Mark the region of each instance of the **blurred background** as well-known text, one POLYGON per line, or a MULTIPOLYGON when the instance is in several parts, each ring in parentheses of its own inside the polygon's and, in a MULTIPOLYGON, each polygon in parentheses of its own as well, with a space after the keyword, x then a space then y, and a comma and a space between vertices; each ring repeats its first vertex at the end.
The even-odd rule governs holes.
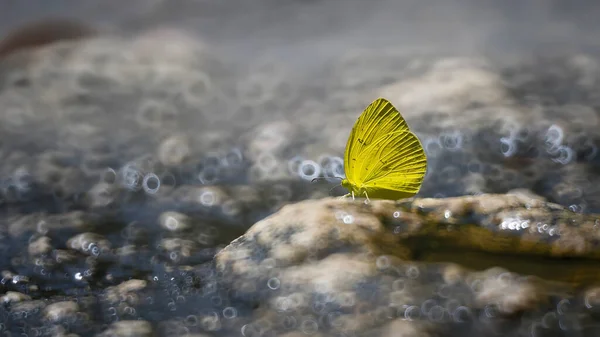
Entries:
MULTIPOLYGON (((377 0, 257 0, 253 1, 169 0, 94 1, 0 0, 0 268, 3 274, 2 290, 17 292, 33 298, 98 296, 105 288, 133 278, 156 281, 146 295, 154 300, 133 311, 120 311, 108 302, 86 309, 97 314, 84 324, 75 320, 72 330, 84 336, 118 319, 164 320, 222 305, 192 290, 206 270, 184 271, 173 266, 202 265, 211 261, 215 253, 255 223, 291 202, 344 194, 337 177, 343 176, 343 150, 354 121, 371 101, 384 96, 397 106, 426 149, 430 167, 419 197, 443 197, 507 192, 520 187, 582 214, 600 210, 599 152, 600 65, 599 54, 599 1, 377 0), (176 313, 164 311, 172 299, 155 296, 163 291, 185 293, 195 304, 178 304, 176 313), (328 179, 311 183, 316 176, 328 179)), ((3 319, 14 326, 36 326, 41 312, 24 318, 5 308, 3 319)))

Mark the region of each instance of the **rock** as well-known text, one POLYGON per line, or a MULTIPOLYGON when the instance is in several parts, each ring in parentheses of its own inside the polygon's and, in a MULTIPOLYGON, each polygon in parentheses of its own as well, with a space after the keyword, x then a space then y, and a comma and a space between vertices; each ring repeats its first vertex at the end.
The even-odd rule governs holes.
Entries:
POLYGON ((100 254, 104 253, 110 250, 110 242, 101 235, 87 232, 85 233, 79 234, 71 238, 67 242, 67 246, 71 249, 83 253, 87 255, 92 255, 96 256, 100 254))
MULTIPOLYGON (((139 291, 147 287, 147 281, 134 279, 123 282, 117 286, 113 287, 106 288, 106 297, 108 301, 112 303, 116 303, 124 300, 129 295, 131 298, 135 298, 129 293, 134 293, 139 291)), ((130 303, 130 305, 134 305, 138 303, 130 303)))
POLYGON ((160 226, 169 231, 174 232, 184 231, 190 228, 191 224, 191 219, 184 214, 176 212, 169 211, 161 214, 159 218, 160 226))
POLYGON ((49 253, 52 249, 52 247, 50 243, 51 241, 49 237, 43 236, 29 244, 28 251, 30 255, 38 255, 45 254, 49 253))
POLYGON ((107 336, 124 337, 149 337, 153 336, 153 330, 152 326, 149 322, 145 321, 137 321, 126 320, 112 323, 108 329, 98 336, 109 337, 107 336))
POLYGON ((90 37, 96 35, 97 31, 89 25, 82 22, 61 18, 45 18, 30 22, 19 27, 15 28, 0 40, 0 58, 3 58, 13 53, 24 50, 38 47, 61 41, 70 40, 76 40, 90 37))
POLYGON ((4 295, 0 297, 0 302, 7 304, 8 303, 13 303, 27 301, 31 300, 31 297, 24 294, 17 292, 9 291, 4 294, 4 295))
POLYGON ((188 139, 184 136, 179 135, 175 135, 168 138, 163 141, 160 145, 157 152, 158 159, 165 165, 170 166, 177 166, 182 164, 188 159, 192 152, 188 139))
MULTIPOLYGON (((500 195, 487 194, 443 199, 418 198, 395 202, 378 200, 365 204, 362 200, 338 199, 309 200, 285 206, 277 213, 259 222, 217 254, 215 260, 224 288, 233 290, 233 299, 265 309, 245 328, 253 331, 277 312, 286 312, 307 330, 323 333, 352 332, 361 335, 385 327, 404 326, 405 331, 417 331, 421 334, 442 333, 440 322, 470 322, 486 330, 475 318, 476 312, 487 311, 492 319, 504 319, 507 326, 528 326, 517 318, 524 313, 543 312, 556 295, 567 300, 574 288, 600 282, 594 268, 583 261, 600 259, 600 253, 592 242, 598 241, 595 217, 573 213, 561 206, 544 201, 521 191, 500 195), (571 261, 565 269, 553 268, 565 256, 571 261), (335 317, 335 324, 319 321, 316 315, 335 317), (536 262, 538 258, 546 258, 547 264, 536 262), (508 256, 520 256, 516 262, 508 256)), ((270 333, 279 334, 284 331, 272 325, 270 333)), ((585 310, 581 306, 569 310, 585 310)))
POLYGON ((472 105, 491 106, 510 104, 510 98, 504 87, 501 77, 494 71, 492 67, 483 60, 457 58, 455 59, 444 59, 434 63, 430 67, 425 73, 382 88, 378 95, 386 97, 397 104, 399 109, 409 118, 428 111, 438 111, 442 113, 450 113, 454 117, 461 114, 472 105))
POLYGON ((294 141, 295 135, 298 132, 294 125, 286 121, 275 121, 261 125, 254 130, 249 141, 248 148, 248 153, 251 158, 256 159, 262 153, 271 153, 276 156, 280 156, 291 144, 294 141))
POLYGON ((59 302, 51 304, 45 307, 44 314, 45 318, 53 322, 58 322, 67 320, 71 318, 79 311, 79 307, 77 303, 70 301, 62 301, 64 302, 59 302))

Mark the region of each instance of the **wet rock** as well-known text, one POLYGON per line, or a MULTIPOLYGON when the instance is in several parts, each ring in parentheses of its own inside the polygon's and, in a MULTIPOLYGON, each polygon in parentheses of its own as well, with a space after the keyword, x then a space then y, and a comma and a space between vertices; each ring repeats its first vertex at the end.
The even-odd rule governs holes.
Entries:
POLYGON ((120 321, 114 323, 110 325, 108 329, 99 335, 103 337, 113 336, 124 337, 149 337, 153 335, 153 330, 152 326, 149 322, 145 321, 120 321))
POLYGON ((159 160, 164 164, 168 166, 177 166, 183 164, 190 156, 192 151, 188 139, 184 136, 180 136, 176 135, 168 138, 163 141, 159 146, 157 155, 159 160))
POLYGON ((93 208, 106 207, 113 205, 118 199, 120 190, 116 184, 106 183, 99 183, 92 187, 86 194, 87 200, 89 207, 93 208))
POLYGON ((256 129, 249 143, 248 147, 250 156, 255 159, 262 153, 271 153, 276 156, 281 155, 286 148, 290 146, 294 139, 294 135, 297 131, 291 123, 284 121, 278 121, 265 124, 256 129))
POLYGON ((12 315, 16 316, 17 320, 26 318, 28 316, 32 315, 36 315, 42 311, 46 306, 45 301, 41 300, 33 300, 29 301, 24 301, 12 304, 10 308, 10 311, 12 315))
POLYGON ((7 291, 4 295, 0 297, 0 302, 5 303, 13 303, 26 301, 31 300, 31 297, 21 293, 11 291, 7 291))
POLYGON ((67 245, 70 249, 75 250, 88 255, 92 255, 96 256, 110 250, 110 242, 101 235, 93 233, 85 233, 79 234, 71 238, 67 241, 67 245))
POLYGON ((165 239, 161 241, 160 246, 166 250, 172 258, 172 259, 177 260, 181 257, 188 257, 192 255, 192 254, 198 247, 197 243, 191 240, 186 240, 176 238, 178 239, 165 239))
POLYGON ((46 319, 54 322, 66 321, 73 318, 75 314, 79 311, 79 307, 77 303, 70 301, 64 301, 51 304, 45 307, 44 311, 44 315, 46 319))
POLYGON ((49 237, 43 236, 30 243, 28 249, 28 253, 31 255, 38 255, 45 254, 49 253, 52 249, 51 243, 51 239, 49 237))
POLYGON ((115 303, 124 300, 130 293, 134 293, 145 288, 147 286, 147 282, 143 280, 128 280, 114 287, 110 287, 106 289, 106 297, 109 302, 115 303))
POLYGON ((501 76, 488 64, 483 60, 467 59, 457 59, 446 59, 433 63, 427 71, 412 78, 409 78, 381 89, 379 93, 382 97, 389 97, 390 101, 397 102, 399 110, 408 116, 434 110, 444 113, 450 113, 454 116, 473 105, 489 106, 510 103, 509 97, 503 85, 501 76))
POLYGON ((165 229, 169 231, 175 232, 184 231, 190 228, 191 224, 190 221, 192 220, 184 214, 179 213, 170 211, 171 212, 165 212, 160 215, 159 221, 161 226, 165 229))

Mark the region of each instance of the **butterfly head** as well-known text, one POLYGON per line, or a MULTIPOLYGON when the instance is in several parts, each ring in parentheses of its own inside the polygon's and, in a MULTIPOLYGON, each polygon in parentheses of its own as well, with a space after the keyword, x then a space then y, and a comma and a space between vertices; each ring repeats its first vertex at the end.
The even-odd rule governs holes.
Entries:
POLYGON ((347 179, 343 179, 341 182, 342 187, 343 187, 350 191, 350 192, 354 192, 356 194, 360 193, 359 192, 359 187, 354 184, 347 179))

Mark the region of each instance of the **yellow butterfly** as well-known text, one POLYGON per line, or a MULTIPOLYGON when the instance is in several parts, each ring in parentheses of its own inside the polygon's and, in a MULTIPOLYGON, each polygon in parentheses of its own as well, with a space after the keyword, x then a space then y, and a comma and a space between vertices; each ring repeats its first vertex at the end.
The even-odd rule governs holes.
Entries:
POLYGON ((356 122, 349 136, 345 150, 344 167, 346 178, 342 180, 341 185, 350 191, 345 197, 365 196, 368 202, 370 198, 379 199, 392 199, 396 200, 413 196, 419 191, 427 169, 427 159, 423 148, 417 136, 410 131, 405 120, 397 109, 387 100, 383 98, 379 98, 371 103, 363 112, 356 122))

